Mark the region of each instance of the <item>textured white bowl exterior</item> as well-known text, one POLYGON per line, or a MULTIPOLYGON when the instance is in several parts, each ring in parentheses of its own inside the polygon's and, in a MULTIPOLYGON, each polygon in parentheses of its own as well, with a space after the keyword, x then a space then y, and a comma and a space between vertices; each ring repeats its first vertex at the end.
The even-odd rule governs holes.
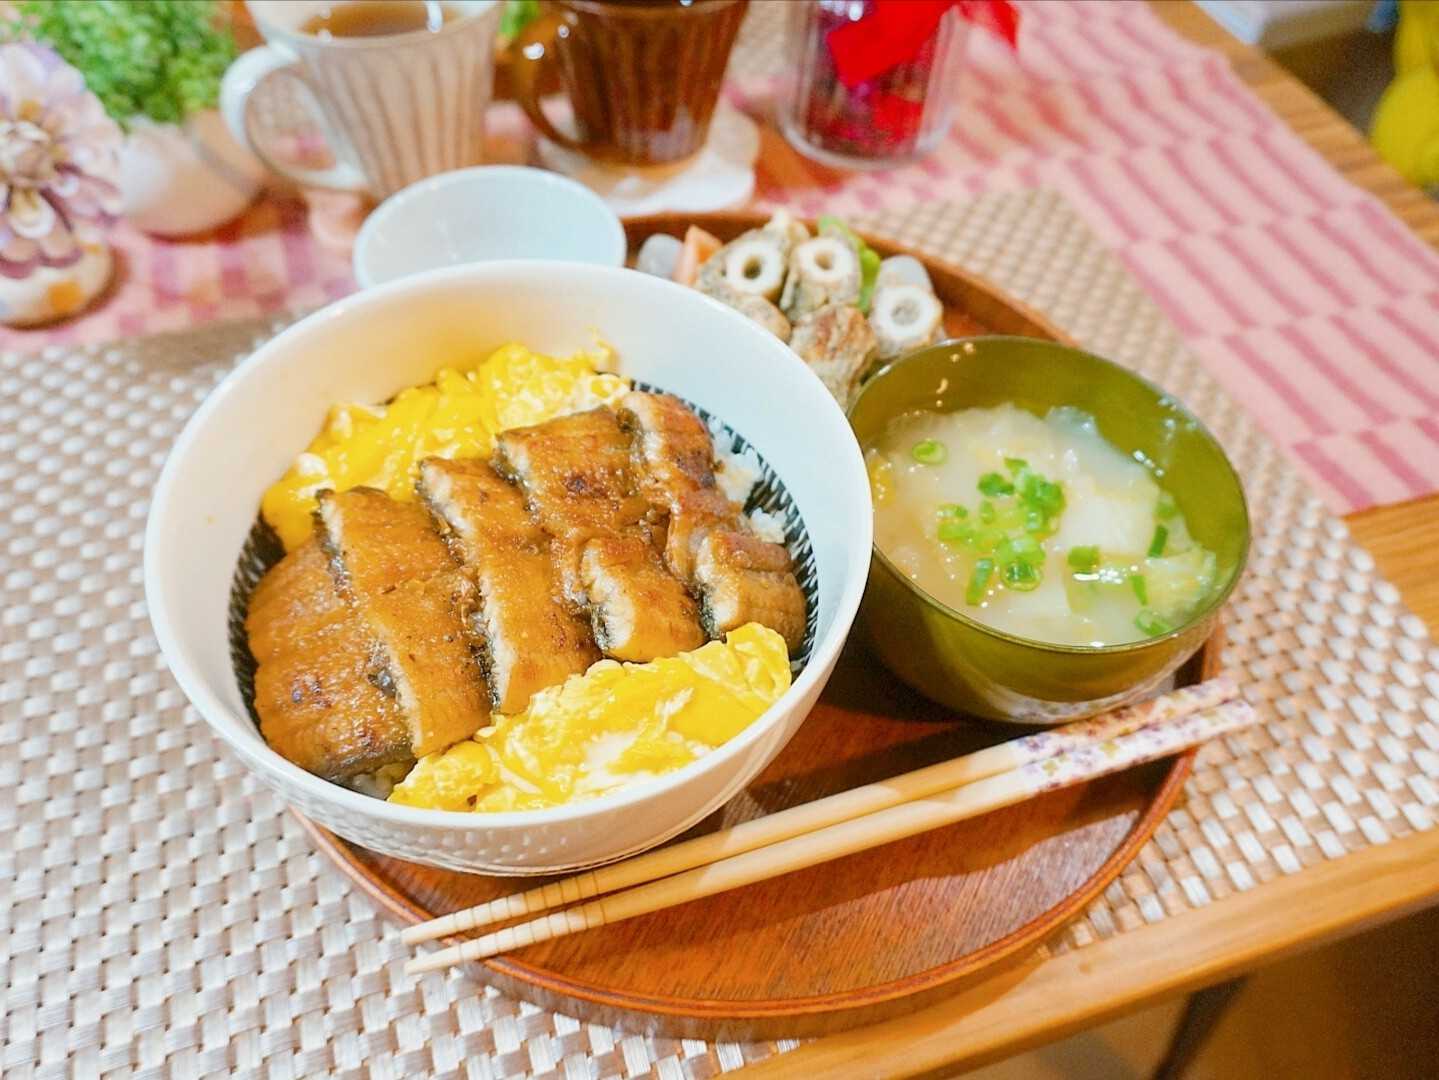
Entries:
POLYGON ((634 271, 571 263, 510 261, 443 269, 401 280, 340 301, 299 322, 256 351, 217 387, 191 418, 170 454, 155 490, 146 532, 145 583, 149 612, 167 664, 199 713, 264 781, 303 813, 346 838, 378 852, 456 869, 503 874, 553 873, 619 858, 658 843, 694 824, 738 792, 780 751, 807 715, 828 680, 855 615, 869 568, 872 527, 868 485, 860 451, 840 410, 814 375, 789 349, 742 316, 692 290, 634 271), (427 382, 441 366, 477 358, 512 339, 553 354, 590 346, 598 335, 618 350, 624 373, 674 392, 713 412, 751 442, 779 474, 803 517, 813 546, 818 582, 818 630, 811 662, 779 702, 729 743, 677 772, 592 801, 551 810, 481 815, 400 807, 346 790, 304 772, 267 748, 244 708, 229 655, 227 615, 231 579, 262 494, 320 427, 332 402, 381 402, 405 386, 427 382))

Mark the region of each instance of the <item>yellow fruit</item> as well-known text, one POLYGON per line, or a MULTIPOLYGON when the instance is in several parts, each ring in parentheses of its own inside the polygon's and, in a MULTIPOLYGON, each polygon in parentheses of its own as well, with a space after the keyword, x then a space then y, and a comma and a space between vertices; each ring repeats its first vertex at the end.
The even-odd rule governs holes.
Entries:
POLYGON ((1430 0, 1405 0, 1400 5, 1400 16, 1395 39, 1395 73, 1400 75, 1439 62, 1439 5, 1430 0))
POLYGON ((672 772, 728 740, 754 721, 790 687, 788 652, 781 635, 754 622, 732 631, 723 642, 711 642, 695 650, 639 665, 600 660, 583 674, 536 693, 523 713, 497 717, 474 738, 421 759, 390 795, 391 802, 437 809, 515 810, 545 808, 599 795, 637 779, 672 772))
POLYGON ((1439 185, 1439 72, 1425 64, 1397 77, 1385 91, 1377 107, 1371 124, 1370 138, 1378 153, 1409 181, 1419 186, 1439 185))

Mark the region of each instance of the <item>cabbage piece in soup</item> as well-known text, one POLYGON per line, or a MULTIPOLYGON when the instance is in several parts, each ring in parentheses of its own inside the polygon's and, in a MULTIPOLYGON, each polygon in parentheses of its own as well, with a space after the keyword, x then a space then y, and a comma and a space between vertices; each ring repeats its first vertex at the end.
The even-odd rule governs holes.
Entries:
POLYGON ((1192 540, 1180 509, 1146 466, 1105 440, 1090 415, 1074 408, 1057 408, 1041 419, 1015 405, 948 413, 916 412, 897 417, 866 454, 874 498, 876 543, 893 564, 931 596, 983 623, 1017 636, 1057 644, 1101 646, 1142 640, 1178 628, 1209 599, 1216 581, 1216 556, 1192 540))

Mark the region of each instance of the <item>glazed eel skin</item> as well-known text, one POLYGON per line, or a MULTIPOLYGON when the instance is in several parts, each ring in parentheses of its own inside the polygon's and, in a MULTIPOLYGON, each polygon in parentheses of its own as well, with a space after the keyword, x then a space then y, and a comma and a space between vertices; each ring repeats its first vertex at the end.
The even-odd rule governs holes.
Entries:
POLYGON ((470 617, 472 634, 490 687, 492 708, 503 714, 521 711, 535 691, 561 682, 570 675, 582 672, 599 657, 586 622, 563 604, 548 537, 530 517, 520 490, 502 478, 486 461, 430 458, 421 463, 418 490, 478 591, 478 605, 470 617))
POLYGON ((802 644, 806 626, 806 604, 785 547, 754 535, 741 511, 723 495, 716 483, 713 444, 708 430, 696 414, 676 398, 659 393, 631 392, 619 402, 619 419, 633 434, 633 452, 639 464, 640 486, 654 515, 666 525, 665 558, 672 571, 700 596, 705 630, 715 638, 753 620, 780 632, 793 655, 802 644))
POLYGON ((501 433, 493 461, 428 459, 421 463, 416 503, 399 502, 369 487, 318 495, 317 535, 273 566, 253 593, 245 626, 256 661, 255 704, 264 737, 279 753, 310 771, 338 782, 412 760, 472 735, 495 713, 519 712, 536 691, 583 671, 602 655, 636 662, 677 654, 754 620, 777 630, 795 652, 805 636, 806 606, 785 547, 759 538, 716 483, 714 449, 707 428, 685 404, 668 395, 632 392, 614 409, 600 408, 501 433))
POLYGON ((646 661, 695 648, 705 640, 694 599, 660 559, 645 525, 646 501, 638 495, 631 460, 631 441, 612 410, 603 407, 502 433, 497 440, 495 466, 523 489, 529 509, 550 538, 563 594, 574 610, 588 613, 596 643, 604 654, 621 660, 646 661))

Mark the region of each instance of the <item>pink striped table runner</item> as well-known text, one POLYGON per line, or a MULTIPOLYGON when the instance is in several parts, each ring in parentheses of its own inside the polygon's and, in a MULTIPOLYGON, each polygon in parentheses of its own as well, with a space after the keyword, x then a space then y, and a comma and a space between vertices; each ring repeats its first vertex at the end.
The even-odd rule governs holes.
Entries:
MULTIPOLYGON (((1277 442, 1291 450, 1337 512, 1423 495, 1439 487, 1439 257, 1370 196, 1341 178, 1242 85, 1223 57, 1179 39, 1138 2, 1045 3, 1023 0, 1019 54, 983 33, 973 34, 958 123, 938 153, 911 167, 872 173, 840 173, 807 162, 766 125, 755 197, 764 207, 787 206, 803 213, 858 213, 915 201, 958 200, 985 191, 1047 186, 1069 199, 1159 301, 1196 353, 1277 442)), ((123 278, 109 301, 94 313, 47 334, 0 332, 0 348, 33 348, 46 343, 104 340, 323 302, 353 289, 346 259, 313 243, 298 205, 270 201, 211 239, 169 244, 122 231, 123 278)), ((763 120, 768 114, 780 59, 782 4, 758 4, 733 70, 730 98, 763 120)))
MULTIPOLYGON (((953 199, 985 191, 1040 187, 1058 190, 1075 205, 1167 311, 1194 351, 1275 440, 1290 449, 1339 512, 1425 495, 1439 487, 1439 257, 1375 199, 1339 176, 1241 83, 1223 56, 1178 38, 1141 3, 1021 1, 1022 27, 1017 55, 989 34, 974 33, 958 122, 938 153, 912 167, 866 174, 841 174, 812 164, 776 137, 766 139, 757 195, 765 206, 788 206, 804 213, 857 213, 912 200, 953 199)), ((757 78, 732 88, 751 113, 765 115, 775 80, 757 78)))

